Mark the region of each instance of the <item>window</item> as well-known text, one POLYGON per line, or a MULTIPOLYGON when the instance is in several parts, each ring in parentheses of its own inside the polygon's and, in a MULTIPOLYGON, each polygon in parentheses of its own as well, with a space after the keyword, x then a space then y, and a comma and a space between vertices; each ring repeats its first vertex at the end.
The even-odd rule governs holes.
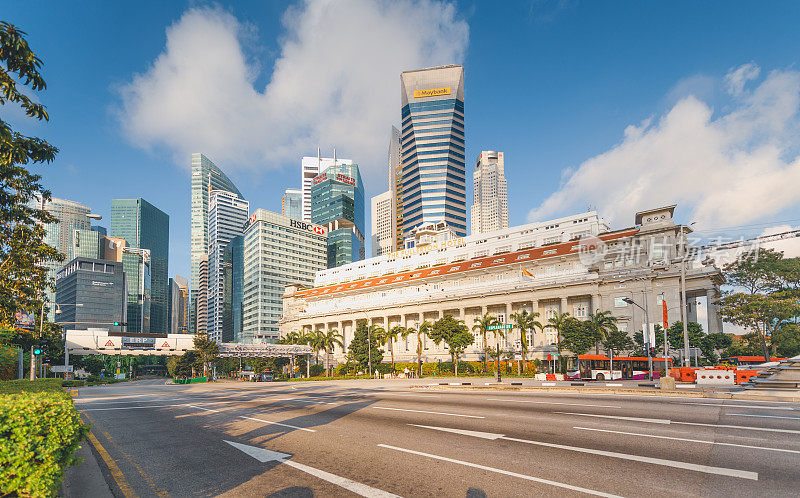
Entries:
POLYGON ((659 306, 663 306, 664 299, 664 295, 662 294, 660 294, 656 296, 656 304, 659 306))
POLYGON ((616 308, 627 307, 629 303, 625 302, 625 297, 623 296, 618 296, 614 298, 614 305, 616 308))

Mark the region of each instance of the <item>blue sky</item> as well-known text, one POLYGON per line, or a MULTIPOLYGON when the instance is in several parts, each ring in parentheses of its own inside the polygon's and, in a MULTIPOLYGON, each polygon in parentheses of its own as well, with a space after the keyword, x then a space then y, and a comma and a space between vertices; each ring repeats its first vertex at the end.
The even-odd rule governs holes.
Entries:
POLYGON ((464 63, 468 166, 483 149, 505 151, 512 225, 573 213, 592 205, 616 227, 632 225, 634 210, 677 201, 681 221, 695 220, 708 237, 724 226, 729 237, 800 224, 800 202, 792 187, 800 178, 798 109, 800 98, 798 71, 800 4, 796 2, 498 2, 403 0, 389 4, 355 0, 332 2, 54 2, 2 0, 2 18, 28 32, 30 44, 43 60, 48 89, 38 96, 49 108, 51 123, 32 125, 11 109, 2 109, 3 117, 25 133, 45 137, 62 150, 54 163, 41 170, 52 195, 85 203, 108 219, 112 198, 143 197, 171 215, 170 273, 188 275, 189 201, 189 151, 205 152, 235 180, 253 207, 279 210, 283 189, 298 186, 299 156, 332 149, 360 163, 368 197, 386 189, 385 155, 390 125, 399 122, 399 70, 437 64, 464 63))

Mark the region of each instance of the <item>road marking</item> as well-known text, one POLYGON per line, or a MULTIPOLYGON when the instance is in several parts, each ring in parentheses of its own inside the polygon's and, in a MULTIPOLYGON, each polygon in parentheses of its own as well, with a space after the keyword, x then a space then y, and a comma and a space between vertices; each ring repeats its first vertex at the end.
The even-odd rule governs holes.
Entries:
POLYGON ((698 387, 694 384, 676 384, 676 388, 692 389, 698 387))
MULTIPOLYGON (((800 417, 781 416, 773 415, 762 415, 750 414, 732 413, 726 415, 735 416, 747 417, 760 418, 770 418, 781 419, 800 420, 800 417)), ((754 407, 757 408, 764 408, 762 407, 754 407)))
POLYGON ((98 452, 108 467, 116 483, 125 497, 132 497, 136 496, 116 463, 107 451, 92 432, 87 433, 88 439, 98 452))
POLYGON ((546 387, 556 386, 556 383, 554 382, 543 382, 541 385, 541 386, 546 387))
POLYGON ((746 445, 731 443, 683 438, 657 435, 626 432, 593 428, 574 426, 573 429, 592 431, 618 434, 645 437, 698 443, 746 448, 751 449, 757 449, 771 451, 785 452, 789 453, 800 454, 800 451, 787 449, 762 447, 758 446, 746 445))
POLYGON ((512 402, 525 403, 542 404, 565 405, 575 406, 592 407, 618 408, 622 408, 620 406, 608 405, 584 404, 559 402, 543 401, 521 400, 508 399, 488 398, 486 400, 495 401, 512 402))
POLYGON ((166 407, 187 406, 187 404, 178 404, 158 405, 138 406, 122 407, 100 408, 95 408, 79 409, 80 412, 95 411, 123 410, 132 409, 138 409, 155 408, 166 407))
POLYGON ((788 410, 792 412, 793 408, 789 407, 757 406, 743 405, 729 405, 717 403, 682 403, 680 404, 688 405, 713 406, 723 408, 741 408, 752 409, 775 410, 788 410))
POLYGON ((399 496, 319 469, 290 460, 292 455, 266 449, 225 440, 228 444, 263 463, 274 461, 281 463, 336 485, 360 496, 374 498, 399 498, 399 496))
POLYGON ((382 444, 376 446, 384 448, 434 459, 457 464, 519 478, 548 485, 597 496, 610 497, 617 497, 617 495, 610 494, 564 483, 522 474, 464 461, 408 449, 382 444))
POLYGON ((268 424, 282 426, 294 429, 299 430, 310 432, 316 432, 316 430, 300 427, 282 423, 276 422, 255 418, 244 416, 238 416, 240 418, 257 421, 268 424))
POLYGON ((492 440, 501 438, 504 436, 501 434, 489 433, 485 432, 466 430, 461 429, 440 427, 423 425, 413 424, 409 424, 407 425, 423 428, 437 430, 475 437, 479 437, 484 439, 488 439, 492 440))
POLYGON ((399 411, 410 412, 451 416, 470 418, 484 419, 486 417, 480 416, 468 415, 462 414, 458 414, 439 412, 427 411, 407 409, 384 407, 372 406, 371 408, 377 409, 399 411))
MULTIPOLYGON (((458 433, 486 439, 500 439, 528 444, 609 457, 652 464, 706 473, 752 480, 758 480, 758 474, 755 472, 696 464, 650 457, 620 453, 616 452, 551 443, 508 437, 501 434, 486 433, 471 431, 466 431, 473 433, 458 432, 458 433)), ((450 428, 428 426, 425 428, 449 432, 457 432, 450 428)))
POLYGON ((643 418, 625 417, 606 415, 567 412, 553 412, 555 413, 571 415, 593 417, 637 421, 649 423, 687 425, 707 427, 718 428, 725 428, 771 432, 796 434, 800 434, 800 430, 781 429, 732 425, 716 424, 700 423, 673 421, 661 419, 649 419, 643 418))
POLYGON ((219 412, 222 410, 217 410, 209 409, 194 405, 186 405, 186 406, 194 408, 205 411, 212 412, 219 412))
POLYGON ((621 387, 624 385, 621 383, 605 383, 605 386, 608 387, 621 387))

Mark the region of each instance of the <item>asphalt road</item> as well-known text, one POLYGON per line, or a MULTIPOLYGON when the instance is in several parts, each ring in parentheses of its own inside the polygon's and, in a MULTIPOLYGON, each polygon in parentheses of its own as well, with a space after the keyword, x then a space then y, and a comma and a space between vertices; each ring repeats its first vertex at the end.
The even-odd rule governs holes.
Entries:
POLYGON ((800 405, 791 403, 671 397, 605 395, 598 393, 559 394, 538 392, 424 391, 408 389, 409 381, 350 381, 294 383, 225 383, 190 385, 166 385, 164 380, 153 380, 81 389, 75 397, 76 406, 88 418, 100 449, 94 449, 109 485, 117 496, 467 496, 571 495, 668 496, 797 496, 800 492, 800 405))

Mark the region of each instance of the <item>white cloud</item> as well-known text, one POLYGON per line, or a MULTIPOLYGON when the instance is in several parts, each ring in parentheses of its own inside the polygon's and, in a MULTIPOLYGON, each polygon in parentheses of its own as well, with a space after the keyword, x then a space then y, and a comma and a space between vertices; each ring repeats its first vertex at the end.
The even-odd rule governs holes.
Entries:
POLYGON ((164 147, 173 152, 177 163, 188 166, 190 152, 204 152, 225 168, 271 169, 286 163, 298 164, 300 156, 314 154, 318 145, 328 150, 336 145, 338 156, 354 158, 377 181, 384 178, 390 124, 399 122, 400 85, 399 76, 401 70, 462 62, 468 41, 468 24, 457 16, 453 4, 434 0, 371 1, 367 0, 310 0, 288 10, 283 20, 285 30, 280 43, 280 52, 265 88, 254 87, 262 63, 248 59, 242 41, 252 44, 255 30, 219 8, 191 8, 168 29, 165 50, 143 74, 136 75, 121 89, 122 105, 118 115, 125 134, 133 143, 144 148, 164 147))
POLYGON ((800 73, 793 71, 772 71, 752 91, 743 84, 759 72, 757 67, 736 68, 725 77, 728 82, 736 82, 731 90, 739 92, 725 112, 715 115, 710 106, 693 96, 682 98, 665 115, 626 127, 623 140, 611 149, 587 160, 567 176, 557 191, 529 213, 529 221, 540 220, 577 211, 588 203, 595 205, 607 221, 617 225, 631 225, 633 211, 676 203, 699 228, 734 225, 760 219, 800 205, 794 186, 800 182, 800 158, 796 155, 800 140, 800 73))
MULTIPOLYGON (((793 258, 800 257, 800 237, 786 237, 788 238, 762 244, 762 247, 766 248, 770 248, 783 253, 785 258, 793 258)), ((784 233, 793 230, 800 229, 800 227, 794 227, 790 225, 777 225, 769 228, 763 231, 760 236, 770 235, 784 233)))
POLYGON ((740 66, 731 70, 725 77, 726 89, 732 95, 737 96, 742 94, 746 83, 757 78, 760 73, 760 69, 756 64, 751 62, 740 66))

